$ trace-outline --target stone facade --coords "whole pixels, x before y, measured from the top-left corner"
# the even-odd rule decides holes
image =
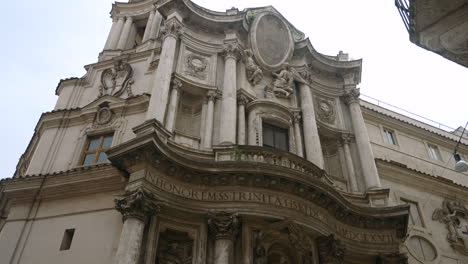
[[[307,38],[272,7],[213,12],[184,0],[115,2],[112,11],[113,25],[98,62],[86,66],[86,76],[61,80],[56,91],[58,98],[55,109],[42,115],[29,145],[19,162],[14,177],[0,181],[0,263],[159,263],[228,264],[299,263],[468,263],[468,175],[454,172],[451,154],[459,136],[430,126],[359,99],[362,60],[348,60],[345,53],[329,56],[318,53]],[[468,140],[463,138],[459,148],[461,154],[468,157]]]

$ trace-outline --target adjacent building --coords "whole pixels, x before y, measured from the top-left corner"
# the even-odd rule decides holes
[[[80,263],[211,264],[402,263],[429,263],[460,264],[468,261],[468,173],[455,173],[452,152],[461,135],[442,130],[360,99],[361,60],[350,60],[344,52],[329,57],[316,51],[308,38],[271,6],[241,10],[234,8],[221,12],[210,11],[187,0],[146,0],[114,3],[111,13],[113,26],[97,62],[85,66],[87,72],[83,77],[60,80],[56,90],[58,98],[55,108],[41,116],[31,141],[20,159],[14,177],[0,181],[0,263]],[[458,151],[464,157],[468,157],[468,138],[462,138]]]

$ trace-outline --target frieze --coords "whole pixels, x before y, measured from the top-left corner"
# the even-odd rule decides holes
[[[257,190],[258,191],[226,190],[211,190],[199,189],[182,184],[174,182],[149,172],[146,179],[155,186],[158,190],[183,198],[196,201],[217,202],[243,202],[258,203],[293,210],[305,216],[320,222],[324,225],[329,227],[342,237],[350,240],[373,243],[394,243],[397,239],[390,232],[384,232],[374,233],[362,231],[355,231],[345,224],[342,224],[331,219],[329,215],[325,214],[314,205],[307,201],[292,198],[270,192]],[[359,219],[362,223],[366,223],[366,219]],[[328,200],[322,198],[322,202],[328,202]]]

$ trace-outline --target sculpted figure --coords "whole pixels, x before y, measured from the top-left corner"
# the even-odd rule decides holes
[[[255,247],[255,260],[254,264],[267,264],[267,258],[265,250],[263,246],[259,245]]]
[[[159,257],[158,258],[159,262],[157,263],[162,264],[184,264],[182,259],[181,259],[179,250],[178,249],[178,243],[174,241],[170,242],[169,241],[167,248],[163,251],[161,252]]]
[[[263,73],[259,66],[256,64],[253,58],[253,54],[251,50],[250,49],[246,49],[245,51],[244,49],[244,59],[248,81],[252,83],[254,85],[258,84],[263,78]]]
[[[294,76],[289,65],[290,64],[285,63],[282,68],[282,70],[278,73],[273,73],[273,75],[277,78],[273,81],[273,85],[272,89],[275,95],[279,97],[283,97],[287,98],[292,94],[293,90],[293,86]]]

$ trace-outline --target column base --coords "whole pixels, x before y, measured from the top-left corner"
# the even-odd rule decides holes
[[[388,201],[390,190],[389,188],[370,188],[365,192],[365,196],[366,198],[369,202],[370,206],[375,207],[383,207],[388,206]]]

